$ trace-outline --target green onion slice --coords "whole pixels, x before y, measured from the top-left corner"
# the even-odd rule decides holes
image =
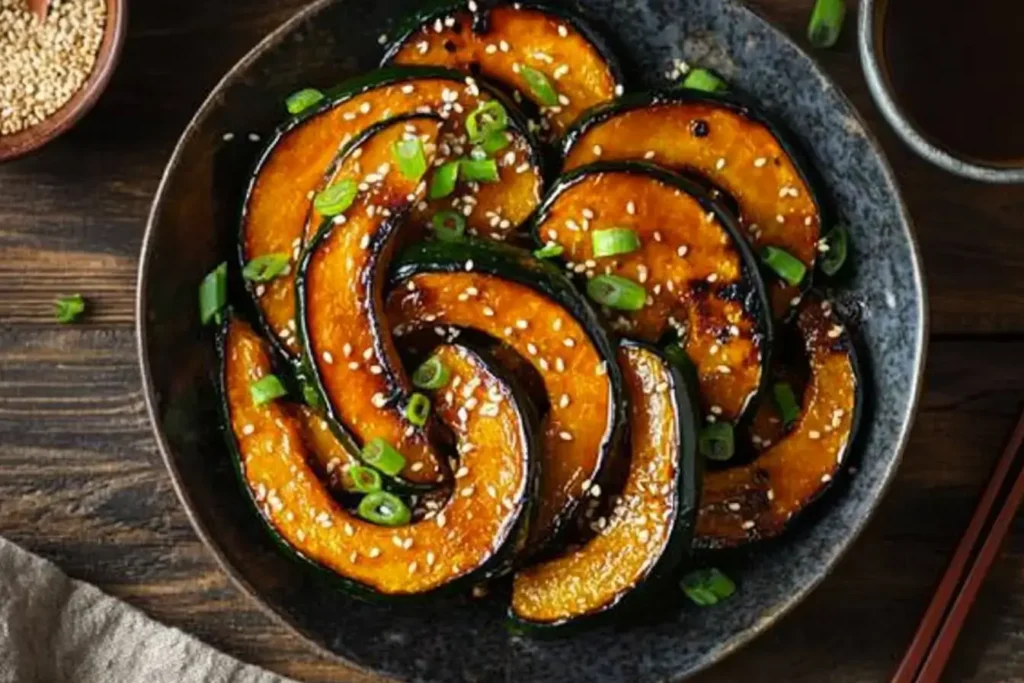
[[[435,235],[438,240],[445,242],[460,241],[464,236],[466,228],[466,219],[460,212],[449,210],[439,212],[432,217],[432,223]]]
[[[55,304],[56,309],[55,314],[57,321],[63,324],[72,323],[85,311],[85,302],[80,293],[56,299]]]
[[[732,596],[736,591],[735,583],[727,576],[716,568],[709,568],[690,572],[683,577],[680,585],[687,596],[696,604],[700,606],[712,606]]]
[[[347,470],[347,475],[351,482],[351,487],[356,491],[366,493],[373,493],[381,490],[383,484],[381,475],[377,470],[361,465],[353,465]]]
[[[559,104],[558,95],[551,82],[544,73],[524,64],[519,71],[522,75],[535,99],[541,104],[547,106],[555,106]]]
[[[726,82],[720,78],[713,72],[709,70],[701,68],[695,68],[690,71],[685,78],[682,84],[684,88],[693,89],[708,92],[721,92],[728,89]]]
[[[702,454],[709,459],[717,461],[727,461],[733,457],[735,451],[734,432],[732,425],[726,422],[717,422],[703,426],[699,435],[699,449]]]
[[[498,131],[487,134],[480,143],[480,149],[487,155],[492,156],[506,147],[511,143],[511,139],[507,133],[503,131]]]
[[[845,264],[848,254],[848,232],[844,226],[840,225],[833,228],[823,239],[828,248],[820,260],[820,268],[827,276],[834,276]]]
[[[543,247],[533,251],[533,255],[539,259],[544,259],[558,257],[564,253],[564,247],[561,245],[553,243],[548,243]]]
[[[342,213],[350,207],[355,199],[358,190],[357,183],[351,179],[344,179],[326,188],[314,197],[314,209],[323,216],[332,217]]]
[[[470,159],[461,160],[460,165],[463,179],[469,182],[496,182],[500,179],[498,169],[497,162],[493,159]]]
[[[433,390],[442,388],[447,385],[450,378],[450,371],[437,356],[432,356],[421,364],[415,371],[412,376],[412,381],[415,386],[422,389]]]
[[[442,165],[434,171],[429,192],[429,199],[437,199],[449,196],[455,189],[459,173],[460,162],[456,161],[452,161]]]
[[[806,274],[806,267],[802,262],[785,250],[775,247],[767,246],[762,249],[761,254],[762,261],[768,266],[780,277],[791,285],[796,286],[802,282]]]
[[[411,395],[405,409],[405,416],[408,421],[414,425],[421,427],[425,425],[430,414],[431,406],[430,399],[425,395],[417,392]]]
[[[324,94],[319,90],[312,88],[305,88],[294,93],[287,97],[285,101],[286,107],[290,114],[296,115],[318,103],[324,98]]]
[[[816,0],[809,22],[807,30],[807,37],[812,46],[819,48],[830,48],[837,42],[845,18],[846,8],[844,0]]]
[[[249,261],[244,267],[242,271],[243,276],[246,280],[256,282],[266,282],[273,279],[282,273],[288,265],[290,260],[289,254],[285,253],[272,253],[257,257]]]
[[[610,228],[592,231],[592,243],[594,256],[598,258],[633,252],[640,248],[640,241],[635,231],[627,228]]]
[[[405,457],[384,439],[378,437],[371,440],[365,444],[361,452],[361,458],[365,463],[390,476],[397,475],[405,466]]]
[[[261,406],[269,402],[286,395],[287,391],[279,378],[273,374],[269,374],[250,384],[250,391],[252,399],[257,406]]]
[[[644,307],[647,294],[644,287],[628,279],[614,275],[599,275],[588,280],[586,289],[588,296],[596,302],[614,309],[629,311],[638,311]]]
[[[508,117],[505,109],[500,102],[493,100],[481,103],[466,119],[465,125],[469,140],[474,143],[482,142],[490,133],[499,133],[508,127]]]
[[[409,139],[403,139],[395,142],[391,150],[399,170],[403,176],[413,181],[418,181],[427,171],[427,162],[422,141],[417,137]]]
[[[773,396],[777,407],[784,423],[787,427],[797,420],[800,414],[800,407],[793,389],[789,383],[781,382],[773,385]]]
[[[360,502],[357,509],[359,516],[371,522],[387,526],[400,526],[408,523],[412,517],[409,509],[401,499],[394,495],[383,491],[375,491],[364,496]]]
[[[226,305],[227,295],[227,262],[222,262],[205,276],[199,288],[199,304],[200,318],[203,325],[207,324],[212,320],[221,323],[221,312]]]

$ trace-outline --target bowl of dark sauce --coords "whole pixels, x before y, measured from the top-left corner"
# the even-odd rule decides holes
[[[922,0],[863,0],[859,22],[859,46],[867,83],[880,110],[902,139],[922,157],[955,174],[981,181],[1000,183],[1024,183],[1024,3],[999,0],[944,1]]]

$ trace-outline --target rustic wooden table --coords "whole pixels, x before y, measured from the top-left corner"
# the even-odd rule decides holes
[[[157,453],[143,405],[133,330],[133,305],[136,265],[148,206],[173,143],[196,107],[221,74],[262,36],[287,18],[304,0],[228,2],[149,0],[134,3],[123,63],[98,107],[71,133],[35,156],[0,167],[0,533],[149,613],[243,659],[304,680],[360,680],[365,678],[322,658],[269,618],[229,583],[191,530]],[[831,577],[781,624],[698,680],[876,681],[885,679],[898,660],[968,518],[1024,396],[1024,187],[990,187],[955,179],[916,159],[883,124],[866,91],[849,24],[838,49],[816,54],[880,136],[901,183],[921,239],[931,296],[931,344],[921,411],[898,478],[866,532]],[[1019,520],[965,629],[948,673],[948,681],[1024,681],[1024,519]],[[812,0],[757,0],[757,10],[800,38]],[[85,323],[66,327],[53,322],[52,301],[59,293],[82,292],[92,304]]]

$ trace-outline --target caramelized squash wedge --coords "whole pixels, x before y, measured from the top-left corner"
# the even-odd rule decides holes
[[[295,360],[302,350],[295,328],[295,273],[305,245],[319,224],[312,205],[314,195],[343,170],[338,168],[344,152],[362,131],[376,123],[405,114],[434,112],[450,123],[438,145],[444,145],[442,156],[460,156],[471,152],[465,140],[465,118],[483,102],[498,100],[508,113],[508,146],[498,152],[499,183],[461,183],[454,195],[433,201],[420,200],[416,208],[416,221],[425,223],[436,209],[453,207],[467,214],[468,227],[482,235],[504,240],[537,206],[544,182],[540,148],[528,130],[526,120],[506,97],[458,72],[435,68],[402,67],[379,70],[345,83],[327,94],[322,104],[289,120],[272,135],[252,175],[244,200],[239,233],[239,259],[242,265],[258,257],[280,253],[290,258],[290,269],[267,283],[246,283],[264,328],[280,352]],[[360,172],[366,175],[378,172],[363,161]]]
[[[502,4],[490,7],[460,1],[445,3],[416,15],[389,49],[384,63],[445,66],[477,74],[502,84],[528,98],[538,106],[543,116],[542,126],[558,137],[587,109],[622,94],[623,77],[617,61],[602,39],[577,16],[559,7],[538,3]]]
[[[615,362],[615,346],[601,326],[596,312],[555,267],[533,258],[528,252],[503,245],[470,240],[452,243],[430,242],[412,246],[396,257],[387,306],[387,317],[400,335],[422,328],[435,329],[440,335],[458,336],[461,329],[476,330],[505,343],[532,364],[542,378],[550,407],[546,418],[538,517],[530,536],[529,548],[535,553],[551,542],[573,517],[580,502],[603,477],[605,463],[619,440],[624,420],[621,372]]]
[[[636,604],[671,578],[690,549],[700,487],[700,465],[697,453],[698,419],[695,385],[652,348],[633,342],[624,342],[618,352],[618,361],[623,371],[630,408],[630,461],[626,484],[606,514],[594,522],[595,537],[560,557],[519,570],[514,577],[510,615],[516,624],[528,631],[556,629]]]
[[[809,363],[809,380],[804,390],[800,417],[788,433],[747,464],[705,473],[695,545],[702,548],[717,549],[734,547],[779,536],[794,517],[823,494],[837,477],[845,462],[855,435],[861,412],[863,387],[851,339],[829,303],[811,292],[797,311],[796,324],[803,339]]]
[[[600,160],[647,160],[675,170],[702,175],[735,200],[743,232],[758,250],[769,245],[786,250],[808,267],[805,286],[809,286],[822,229],[825,205],[817,191],[816,175],[787,134],[761,116],[756,109],[733,96],[713,94],[683,88],[660,92],[632,95],[593,111],[569,131],[563,141],[565,171]],[[799,298],[800,290],[769,273],[771,296],[775,313],[782,317]]]
[[[641,284],[647,291],[647,305],[635,312],[611,312],[617,329],[628,335],[653,343],[675,328],[697,368],[705,411],[730,422],[741,418],[761,388],[770,349],[773,328],[766,292],[754,257],[731,214],[685,177],[642,162],[604,162],[581,167],[560,178],[544,201],[533,228],[538,244],[560,244],[569,269],[585,277],[612,274]],[[634,251],[595,258],[594,233],[613,228],[630,229],[640,243]]]
[[[436,396],[436,413],[452,428],[461,443],[473,443],[473,449],[463,449],[458,492],[411,524],[397,527],[380,526],[365,520],[340,505],[320,480],[302,433],[301,419],[288,403],[281,400],[255,405],[249,388],[252,382],[273,371],[271,350],[249,325],[236,318],[228,318],[219,340],[222,363],[221,388],[229,426],[228,437],[244,485],[275,538],[297,559],[308,561],[360,597],[411,596],[486,580],[506,571],[521,545],[535,482],[536,445],[533,428],[520,407],[521,394],[472,352],[460,347],[440,350],[454,378],[460,378],[464,386],[478,381],[473,391]],[[479,410],[458,416],[470,401],[494,401],[496,414],[484,417]]]

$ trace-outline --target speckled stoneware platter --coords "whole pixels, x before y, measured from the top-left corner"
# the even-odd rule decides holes
[[[745,7],[729,0],[589,0],[581,8],[645,82],[633,80],[629,89],[662,84],[675,59],[712,67],[761,103],[766,111],[794,131],[820,172],[838,213],[851,227],[855,271],[835,296],[860,319],[861,352],[870,398],[855,447],[856,472],[781,542],[723,564],[741,587],[734,598],[712,609],[684,609],[670,622],[592,631],[563,640],[536,642],[508,635],[495,600],[473,605],[427,603],[410,609],[360,603],[322,584],[276,551],[236,482],[218,426],[213,383],[213,346],[196,313],[196,288],[205,273],[231,253],[240,191],[261,144],[250,140],[249,133],[267,134],[282,117],[283,98],[301,86],[327,86],[375,66],[383,50],[376,40],[417,4],[411,0],[325,0],[315,3],[264,40],[229,73],[196,115],[177,147],[155,201],[142,256],[138,297],[138,320],[142,374],[158,441],[180,496],[195,525],[227,572],[270,611],[318,646],[361,667],[407,680],[586,682],[679,680],[713,663],[769,627],[821,581],[863,527],[895,471],[914,412],[925,350],[926,306],[916,245],[892,173],[852,106],[804,52]]]

